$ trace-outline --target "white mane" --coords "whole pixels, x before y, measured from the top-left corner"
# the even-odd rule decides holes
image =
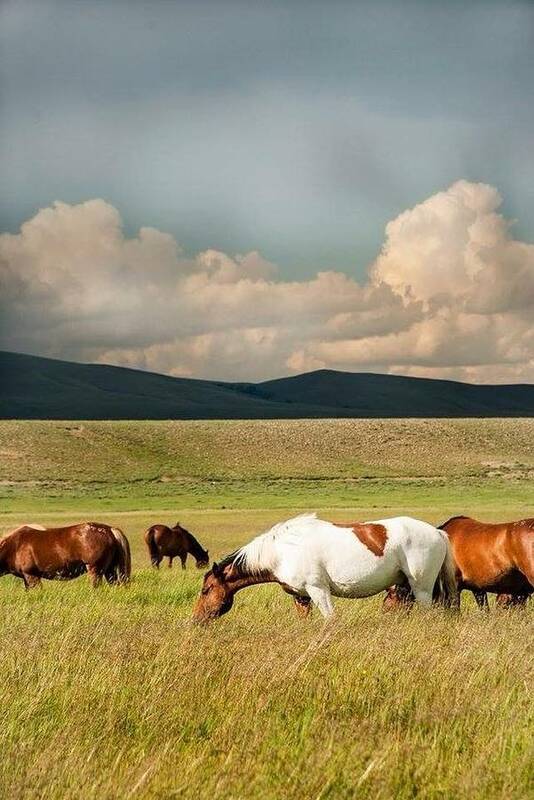
[[[296,538],[302,534],[302,523],[315,521],[317,517],[316,513],[304,513],[288,520],[276,524],[268,531],[255,537],[252,541],[242,547],[237,551],[234,562],[237,566],[241,565],[246,568],[248,572],[254,573],[274,569],[277,561],[276,544],[282,537],[286,543]]]

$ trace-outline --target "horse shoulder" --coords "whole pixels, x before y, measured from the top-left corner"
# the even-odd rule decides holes
[[[517,562],[522,561],[526,554],[528,556],[534,560],[534,520],[530,519],[525,519],[508,525],[506,533],[506,548],[510,559],[517,564]]]

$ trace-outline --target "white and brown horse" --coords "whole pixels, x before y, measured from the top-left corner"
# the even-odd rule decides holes
[[[194,622],[204,622],[222,615],[231,609],[236,591],[251,585],[275,581],[296,598],[297,609],[306,614],[312,601],[324,617],[333,615],[332,597],[360,598],[375,595],[394,583],[407,580],[418,602],[425,606],[431,605],[434,586],[439,578],[440,598],[444,604],[456,604],[457,593],[453,565],[446,536],[430,524],[406,517],[401,517],[365,523],[334,523],[318,519],[315,514],[305,514],[276,525],[224,559],[206,574],[193,613]]]

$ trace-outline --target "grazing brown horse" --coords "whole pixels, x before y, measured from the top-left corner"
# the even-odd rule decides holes
[[[153,525],[146,532],[144,536],[150,559],[154,567],[158,568],[164,557],[168,557],[170,569],[174,557],[179,557],[184,570],[186,566],[186,560],[189,552],[195,559],[197,568],[205,568],[209,562],[209,556],[208,551],[204,550],[195,537],[178,522],[173,528],[160,524]]]
[[[0,575],[12,574],[23,579],[26,589],[39,585],[42,578],[52,580],[69,580],[87,572],[94,586],[98,585],[104,576],[108,583],[127,583],[131,574],[131,559],[129,543],[122,531],[103,524],[88,522],[61,528],[47,528],[25,525],[18,528],[0,540]]]
[[[515,606],[524,607],[528,598],[534,591],[534,519],[525,519],[514,522],[493,524],[479,522],[466,516],[458,516],[450,519],[439,527],[447,533],[452,549],[459,591],[466,589],[472,591],[480,608],[488,608],[487,592],[497,593],[497,605],[506,608]],[[384,603],[385,611],[402,605],[409,606],[413,601],[411,594],[404,586],[394,586],[388,590]]]

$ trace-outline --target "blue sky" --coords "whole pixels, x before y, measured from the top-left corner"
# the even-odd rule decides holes
[[[15,233],[22,222],[56,199],[74,203],[98,196],[118,207],[128,232],[148,224],[172,233],[188,253],[211,247],[233,253],[257,249],[288,277],[305,277],[328,265],[362,276],[381,246],[387,221],[460,178],[492,184],[503,194],[505,215],[517,220],[516,235],[531,242],[534,213],[534,4],[523,2],[298,2],[178,2],[9,0],[2,5],[1,71],[3,76],[1,228]]]

